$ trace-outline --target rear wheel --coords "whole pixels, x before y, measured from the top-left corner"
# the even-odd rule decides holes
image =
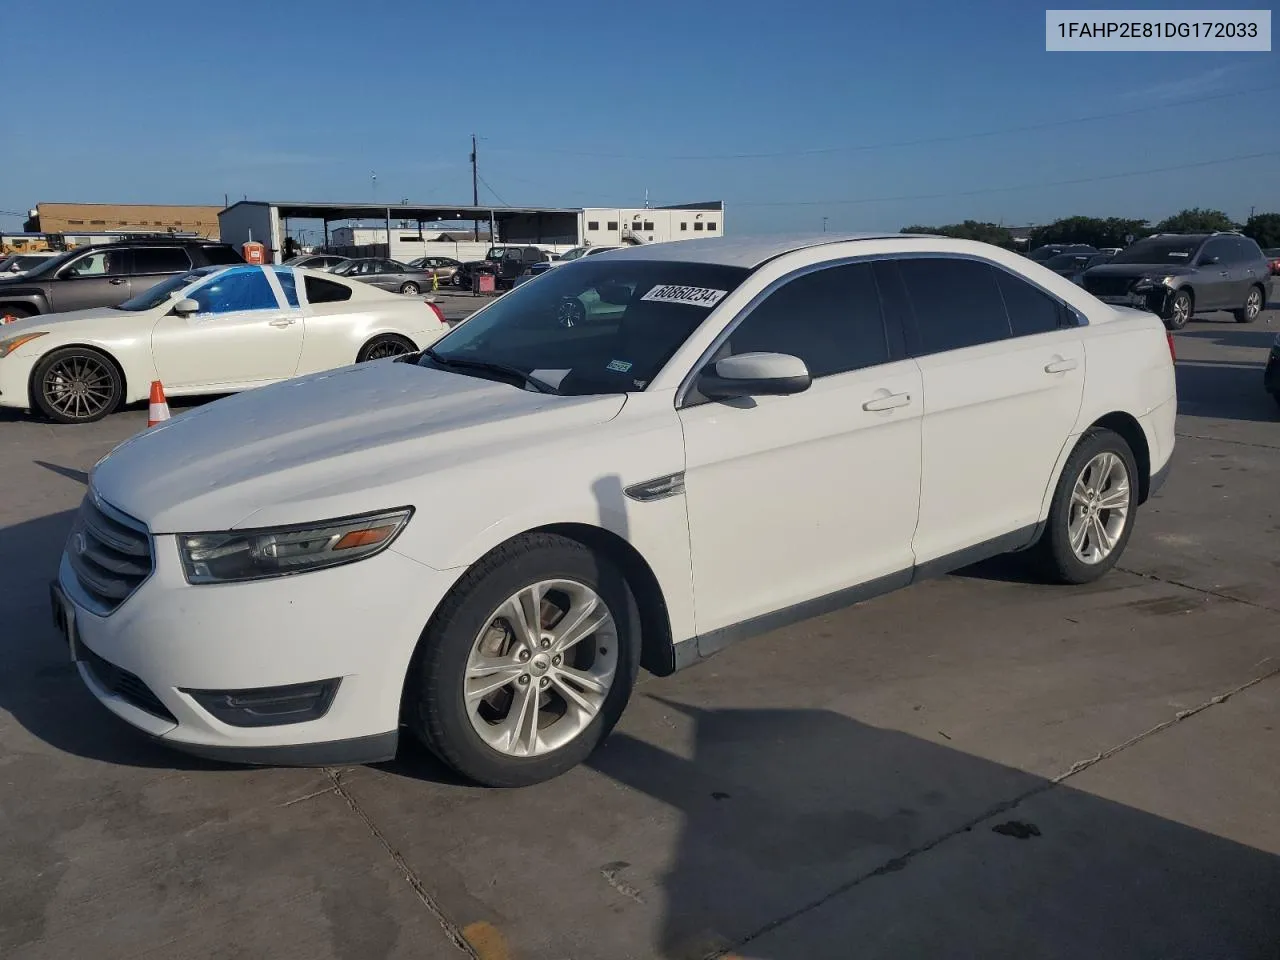
[[[1113,567],[1123,552],[1130,536],[1138,501],[1138,474],[1135,459],[1129,445],[1118,433],[1097,427],[1085,434],[1067,461],[1054,494],[1045,530],[1032,552],[1034,560],[1047,578],[1055,582],[1080,584],[1096,580]]]
[[[1261,287],[1255,286],[1250,288],[1243,309],[1232,311],[1236,322],[1245,323],[1250,323],[1257,319],[1263,308],[1264,302],[1264,295]]]
[[[407,337],[391,334],[384,334],[373,338],[361,348],[357,356],[357,363],[398,356],[414,352],[417,348]]]
[[[98,420],[116,408],[123,396],[123,378],[113,362],[106,355],[88,348],[71,347],[53,351],[36,365],[32,379],[31,391],[34,404],[45,417],[60,423],[86,423]]]
[[[442,604],[424,633],[406,684],[406,713],[412,728],[434,753],[465,776],[488,786],[523,786],[557,777],[585,759],[615,724],[626,705],[638,670],[640,643],[639,615],[636,601],[620,570],[609,558],[577,542],[550,533],[525,534],[494,550],[474,566]]]
[[[1172,299],[1165,322],[1168,329],[1175,330],[1182,329],[1192,316],[1194,304],[1192,295],[1190,291],[1184,289],[1176,291]]]
[[[415,295],[420,292],[420,288],[418,284],[413,282],[406,282],[401,285],[399,292],[405,295]]]

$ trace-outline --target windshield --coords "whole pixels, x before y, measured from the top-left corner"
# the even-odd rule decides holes
[[[49,272],[64,263],[72,256],[79,251],[73,250],[64,252],[52,257],[36,258],[36,262],[29,264],[23,268],[29,276],[42,275]]]
[[[491,247],[487,252],[485,256],[485,260],[501,260],[507,252],[507,248],[503,247]]]
[[[172,276],[151,287],[138,295],[116,306],[115,309],[134,312],[149,310],[162,305],[170,299],[176,292],[220,268],[202,268],[202,269]]]
[[[23,271],[28,270],[52,258],[33,255],[16,254],[0,260],[0,272]]]
[[[570,261],[575,260],[585,255],[588,248],[584,247],[575,247],[559,255],[558,258],[561,261]]]
[[[1155,238],[1138,241],[1115,256],[1111,262],[1115,264],[1187,264],[1201,244],[1201,238],[1169,237],[1167,238]]]
[[[1058,254],[1044,261],[1043,264],[1047,269],[1060,269],[1072,266],[1082,259],[1080,254]]]
[[[712,308],[750,274],[745,268],[693,263],[644,260],[590,259],[545,273],[538,282],[522,285],[499,299],[438,341],[418,362],[423,365],[474,364],[497,364],[529,375],[555,388],[559,393],[577,395],[635,392],[644,389],[679,347],[708,316]]]

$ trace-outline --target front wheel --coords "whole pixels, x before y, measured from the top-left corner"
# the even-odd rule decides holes
[[[87,423],[99,420],[116,408],[122,400],[124,389],[123,378],[113,362],[104,354],[88,348],[71,347],[52,351],[36,365],[31,382],[31,394],[35,405],[45,417],[59,423]]]
[[[1169,314],[1165,321],[1167,328],[1171,330],[1179,330],[1183,328],[1192,316],[1193,308],[1193,299],[1191,293],[1186,290],[1177,290],[1174,295],[1169,308]]]
[[[607,557],[575,541],[551,534],[525,534],[494,550],[474,566],[441,605],[423,635],[406,683],[406,711],[412,729],[438,757],[468,778],[488,786],[523,786],[555,778],[584,760],[618,720],[628,700],[638,670],[640,646],[639,614],[635,598],[619,568]]]
[[[420,292],[420,288],[418,284],[413,282],[406,282],[401,285],[399,292],[405,295],[415,295]]]
[[[1127,545],[1138,503],[1138,474],[1134,456],[1128,444],[1119,434],[1104,428],[1096,428],[1085,434],[1067,461],[1054,494],[1045,529],[1033,550],[1033,558],[1047,578],[1055,582],[1081,584],[1098,579],[1115,565]]]
[[[1250,288],[1243,308],[1233,311],[1234,320],[1240,323],[1251,323],[1257,319],[1263,308],[1263,293],[1260,287],[1255,286]]]

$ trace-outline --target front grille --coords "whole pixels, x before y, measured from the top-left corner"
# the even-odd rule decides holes
[[[1134,281],[1133,277],[1121,277],[1107,276],[1091,277],[1086,274],[1084,278],[1084,285],[1086,290],[1095,296],[1122,296],[1126,294]]]
[[[137,708],[173,723],[178,723],[173,715],[143,681],[135,675],[107,661],[81,643],[76,646],[80,658],[88,667],[101,686]]]
[[[84,499],[67,545],[67,552],[71,567],[81,588],[94,603],[94,611],[104,615],[115,610],[152,572],[151,539],[142,524],[98,499],[91,491]]]

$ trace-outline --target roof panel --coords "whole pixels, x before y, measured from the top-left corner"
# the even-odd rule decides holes
[[[648,245],[625,247],[609,254],[611,258],[652,259],[718,264],[753,268],[775,257],[798,250],[816,246],[860,240],[899,238],[913,235],[868,232],[842,234],[830,233],[736,237],[720,237],[673,241]]]

